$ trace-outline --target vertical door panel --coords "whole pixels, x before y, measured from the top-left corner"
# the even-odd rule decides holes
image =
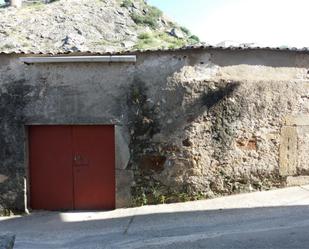
[[[73,126],[73,154],[74,190],[74,203],[75,209],[91,209],[95,210],[100,209],[115,209],[115,155],[114,132],[114,126]]]
[[[54,210],[69,209],[73,209],[73,183],[72,160],[72,134],[70,126],[31,126],[29,129],[29,151],[30,173],[30,192],[31,196],[30,201],[31,208],[36,209]]]

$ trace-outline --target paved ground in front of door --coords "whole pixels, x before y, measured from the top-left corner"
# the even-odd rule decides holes
[[[51,212],[38,212],[22,217],[0,218],[0,234],[10,232],[16,234],[16,244],[14,249],[61,249],[68,248],[73,249],[116,248],[144,248],[151,249],[158,248],[162,249],[169,248],[185,249],[206,248],[238,248],[308,248],[309,242],[309,186],[303,186],[265,192],[252,193],[209,200],[175,204],[152,206],[147,206],[139,208],[123,209],[107,212],[71,212],[67,213]]]

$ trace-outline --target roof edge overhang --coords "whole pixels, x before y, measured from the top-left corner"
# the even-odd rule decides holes
[[[73,50],[65,51],[25,51],[21,50],[11,51],[0,51],[0,55],[3,54],[10,55],[14,55],[23,56],[21,55],[29,56],[33,55],[34,56],[68,56],[72,55],[77,56],[111,56],[122,55],[139,54],[150,53],[173,52],[183,52],[195,50],[218,51],[273,51],[286,52],[305,53],[309,53],[309,47],[300,48],[290,47],[258,47],[249,46],[251,47],[239,46],[230,46],[226,47],[220,46],[196,45],[194,46],[187,46],[179,48],[154,49],[140,50],[126,50],[115,52],[117,51],[77,51]]]

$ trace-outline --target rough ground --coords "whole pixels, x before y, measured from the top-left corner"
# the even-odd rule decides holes
[[[12,7],[6,8],[0,8],[0,52],[26,51],[37,52],[46,52],[57,53],[71,51],[112,52],[133,49],[146,49],[169,48],[179,47],[197,42],[197,38],[191,35],[187,29],[180,27],[168,18],[159,10],[148,5],[142,0],[58,0],[48,4],[38,3],[25,4],[22,8],[18,9]]]
[[[308,248],[309,239],[308,235],[309,223],[309,186],[303,186],[265,192],[252,193],[209,200],[165,205],[151,206],[129,209],[122,209],[109,212],[60,213],[54,212],[40,212],[24,217],[0,218],[0,233],[12,232],[16,234],[16,243],[14,249],[66,249],[111,248],[115,249],[122,248],[145,248],[149,249],[160,248],[194,249],[199,248],[230,248],[259,248]]]

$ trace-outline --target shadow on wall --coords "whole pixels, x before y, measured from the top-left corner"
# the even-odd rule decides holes
[[[210,130],[212,138],[219,150],[215,153],[222,154],[218,157],[222,157],[225,149],[229,147],[235,131],[232,128],[232,123],[241,119],[247,107],[243,96],[237,95],[237,91],[241,84],[240,82],[220,81],[218,82],[205,82],[199,87],[203,90],[202,94],[191,103],[184,106],[184,109],[179,111],[179,118],[169,125],[168,133],[172,134],[181,130],[185,130],[193,124],[199,117],[204,116],[204,121],[210,121],[211,125]],[[232,102],[227,99],[233,96],[236,97],[237,101]],[[180,99],[185,99],[188,94],[184,91]],[[178,106],[181,106],[180,102]]]
[[[87,248],[102,245],[107,248],[192,248],[212,248],[216,249],[245,248],[307,248],[309,241],[308,233],[309,225],[309,206],[280,206],[276,207],[246,208],[218,210],[207,210],[182,212],[178,211],[169,213],[151,213],[142,215],[126,216],[126,210],[119,215],[118,211],[102,213],[73,213],[69,214],[61,213],[35,213],[28,216],[15,218],[1,221],[0,233],[7,232],[16,234],[16,247],[21,248]]]
[[[246,107],[241,96],[237,96],[240,103],[236,103],[225,102],[228,98],[236,94],[237,89],[242,85],[238,82],[222,81],[214,82],[202,81],[198,87],[200,89],[198,93],[193,93],[199,95],[199,97],[192,97],[194,84],[188,84],[188,86],[176,86],[174,91],[173,91],[167,96],[168,102],[172,99],[174,94],[179,96],[174,96],[174,99],[178,99],[173,105],[175,109],[177,109],[178,118],[177,118],[169,125],[170,127],[169,132],[174,132],[193,122],[201,116],[207,112],[207,116],[215,115],[214,119],[227,117],[225,118],[231,118],[231,116],[239,118],[241,114]],[[192,98],[193,102],[183,104],[183,100]],[[190,88],[189,94],[187,89],[182,89],[180,92],[177,88]]]
[[[240,83],[229,83],[222,87],[214,90],[209,89],[209,91],[202,96],[202,100],[203,104],[204,105],[209,109],[210,109],[224,99],[232,95],[235,90],[240,86]]]

